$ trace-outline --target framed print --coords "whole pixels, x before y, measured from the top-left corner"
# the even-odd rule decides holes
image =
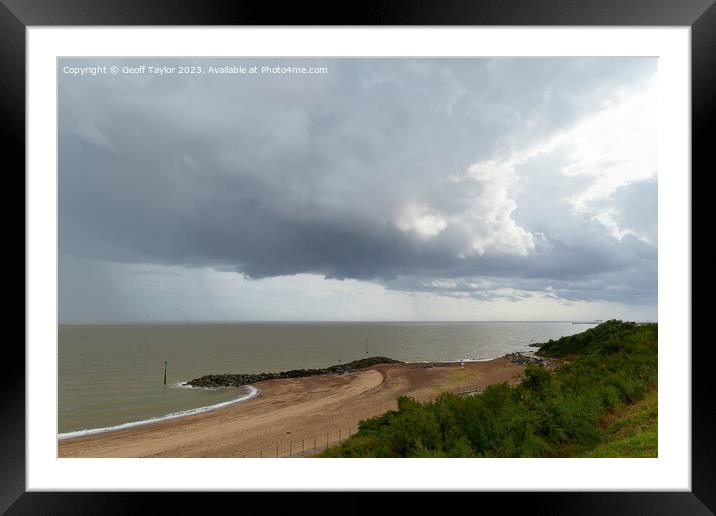
[[[708,2],[688,2],[677,10],[665,2],[594,6],[548,2],[361,6],[350,19],[328,9],[318,25],[311,10],[269,12],[250,4],[168,7],[161,3],[8,2],[2,7],[3,105],[10,150],[26,173],[26,354],[14,359],[5,402],[3,510],[17,514],[51,511],[59,502],[70,511],[128,512],[140,502],[136,491],[442,491],[496,497],[519,495],[525,504],[548,500],[549,513],[710,513],[714,508],[713,402],[707,392],[705,346],[692,339],[691,264],[691,168],[703,157],[711,129],[715,8]]]

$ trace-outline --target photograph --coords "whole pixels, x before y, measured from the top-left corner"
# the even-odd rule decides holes
[[[665,0],[636,0],[627,8],[615,1],[581,10],[577,5],[488,0],[468,5],[360,6],[351,14],[291,7],[247,12],[245,3],[137,2],[0,0],[0,107],[8,134],[6,156],[25,170],[25,350],[6,358],[0,514],[133,514],[158,500],[166,510],[202,511],[217,498],[240,502],[265,495],[274,511],[295,510],[297,497],[341,493],[346,510],[362,510],[384,493],[449,494],[474,502],[497,501],[538,514],[714,514],[713,406],[706,341],[692,332],[692,181],[712,143],[715,0],[688,0],[678,11]],[[338,510],[322,498],[316,512]]]
[[[57,57],[57,458],[94,458],[358,458],[660,458],[658,414],[659,217],[659,60],[654,56],[552,57],[159,57]]]
[[[391,493],[400,495],[402,512],[424,512],[425,497],[450,499],[479,510],[488,503],[535,515],[716,515],[713,367],[694,296],[708,276],[693,274],[693,248],[703,216],[695,215],[714,147],[716,0],[505,0],[275,4],[245,0],[0,0],[0,110],[5,178],[18,180],[23,203],[23,343],[8,334],[3,362],[0,515],[135,514],[158,502],[164,512],[203,513],[220,504],[288,514],[315,495],[310,511],[320,513],[379,511]]]

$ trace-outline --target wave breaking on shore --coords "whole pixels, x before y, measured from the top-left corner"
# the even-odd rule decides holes
[[[108,427],[85,429],[58,434],[58,439],[62,440],[77,437],[108,432],[130,428],[178,418],[212,411],[230,405],[249,400],[259,395],[260,389],[249,385],[245,385],[248,391],[245,395],[233,400],[226,401],[212,405],[179,411],[160,416],[138,421],[124,423]]]

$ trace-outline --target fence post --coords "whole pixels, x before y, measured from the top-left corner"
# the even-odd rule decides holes
[[[341,429],[339,429],[338,434],[338,441],[340,444],[341,440]]]
[[[261,449],[260,452],[260,458],[263,458],[263,449]]]
[[[329,434],[327,431],[326,436],[326,447],[328,447],[329,441]]]
[[[305,454],[305,438],[306,437],[302,438],[302,454],[306,455]]]
[[[291,457],[292,453],[292,441],[289,441],[289,452],[288,456]]]
[[[279,445],[277,442],[276,451],[276,458],[278,458],[279,454]]]
[[[314,435],[314,450],[318,449],[317,448],[317,435]]]

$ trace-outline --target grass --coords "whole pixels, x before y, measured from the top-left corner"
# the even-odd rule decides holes
[[[447,388],[451,389],[455,389],[463,386],[476,383],[474,376],[467,370],[462,368],[458,368],[452,370],[448,372],[446,380],[448,384]]]
[[[472,385],[476,384],[476,378],[469,370],[462,368],[457,368],[448,371],[443,381],[439,383],[435,384],[435,388],[441,391],[451,391],[468,385]]]
[[[658,457],[658,396],[657,389],[653,389],[641,400],[617,410],[607,418],[600,427],[603,437],[603,442],[593,448],[575,453],[577,457],[603,458],[614,457],[641,457],[654,458]]]

